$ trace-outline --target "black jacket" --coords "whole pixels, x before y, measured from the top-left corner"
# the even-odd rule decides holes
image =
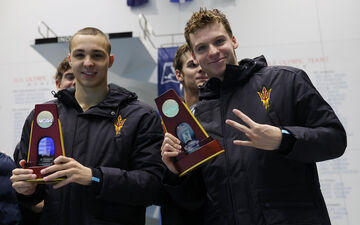
[[[16,225],[20,224],[21,218],[16,196],[15,190],[12,188],[10,178],[13,169],[15,169],[15,164],[13,160],[8,156],[0,152],[0,225]]]
[[[218,140],[226,151],[207,163],[197,172],[185,177],[181,182],[195,183],[200,180],[204,182],[204,188],[199,189],[194,186],[176,185],[176,181],[167,178],[168,188],[172,191],[174,199],[188,207],[194,207],[204,201],[205,210],[204,215],[205,225],[226,225],[230,224],[253,225],[273,225],[308,224],[329,225],[330,221],[320,188],[316,165],[316,162],[335,158],[342,155],[346,147],[346,132],[332,109],[319,94],[304,71],[292,67],[272,66],[267,66],[265,58],[261,56],[253,60],[247,59],[241,61],[239,66],[233,66],[227,65],[223,82],[215,78],[210,79],[201,91],[201,100],[195,108],[195,115],[209,135]],[[236,129],[225,124],[225,119],[231,119],[245,124],[231,112],[234,108],[240,110],[257,123],[273,125],[288,130],[292,135],[284,135],[279,150],[269,151],[234,145],[233,140],[247,140],[246,136]],[[269,98],[268,104],[264,98],[267,94]]]
[[[95,181],[92,185],[84,186],[73,183],[57,190],[52,189],[50,185],[39,185],[36,193],[31,197],[20,196],[22,201],[28,201],[30,205],[45,199],[45,205],[40,224],[86,225],[91,224],[145,224],[145,209],[147,205],[158,204],[163,200],[163,193],[160,181],[164,168],[161,160],[160,151],[163,135],[160,121],[156,111],[150,107],[138,101],[135,94],[110,83],[108,94],[102,102],[84,112],[78,104],[74,97],[74,90],[66,89],[57,93],[58,100],[53,101],[58,105],[59,116],[62,126],[66,156],[74,158],[83,165],[90,168],[102,178],[99,186]],[[24,126],[21,140],[17,147],[14,157],[17,161],[26,158],[29,140],[30,125],[33,118],[32,112],[27,119]],[[122,126],[117,135],[115,127],[116,121],[123,122]]]

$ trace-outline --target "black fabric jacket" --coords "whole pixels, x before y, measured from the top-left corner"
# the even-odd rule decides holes
[[[56,190],[52,189],[51,185],[38,185],[37,191],[34,195],[29,197],[20,195],[21,200],[33,204],[44,199],[45,205],[40,224],[78,225],[103,224],[145,224],[145,207],[152,204],[160,204],[163,198],[163,189],[160,183],[164,168],[161,160],[160,151],[163,135],[160,120],[156,112],[150,107],[138,101],[136,94],[110,83],[108,94],[102,102],[84,112],[78,104],[74,97],[74,89],[66,89],[57,93],[58,100],[54,100],[58,107],[59,116],[62,126],[66,156],[74,158],[84,166],[92,168],[94,174],[101,177],[101,184],[94,183],[88,186],[84,186],[73,183]],[[33,111],[26,120],[20,142],[15,150],[14,157],[17,162],[22,159],[26,159],[28,148],[30,127],[33,116]],[[114,125],[120,116],[123,122],[120,132],[116,134]]]
[[[209,135],[219,141],[226,151],[204,165],[197,171],[179,181],[169,174],[164,181],[177,202],[187,208],[196,208],[203,200],[205,209],[204,215],[205,225],[216,225],[287,225],[294,224],[329,225],[330,221],[324,200],[321,193],[317,170],[316,162],[332,159],[342,155],[346,147],[346,132],[332,109],[319,94],[304,71],[292,67],[274,66],[267,66],[265,59],[262,55],[254,60],[248,59],[242,60],[239,66],[227,65],[223,82],[215,78],[210,79],[201,90],[200,95],[201,100],[195,108],[195,115]],[[278,150],[269,151],[234,145],[232,140],[247,140],[246,136],[241,132],[225,123],[226,118],[245,124],[231,112],[234,108],[240,110],[257,123],[273,125],[288,130],[292,135],[283,135],[282,142]],[[270,93],[267,108],[262,102],[259,93],[264,93]],[[204,182],[203,188],[198,184]]]
[[[18,206],[16,194],[15,190],[11,186],[10,176],[12,175],[12,170],[16,168],[13,160],[8,156],[0,152],[0,225],[16,225],[20,224],[21,218],[20,211]]]

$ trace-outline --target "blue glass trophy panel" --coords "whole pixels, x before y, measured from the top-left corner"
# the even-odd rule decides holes
[[[37,165],[40,166],[49,166],[53,164],[55,148],[54,140],[50,137],[44,137],[40,139],[38,145],[38,161]]]
[[[176,127],[176,133],[178,137],[180,140],[181,141],[186,153],[189,154],[195,151],[200,148],[199,144],[199,140],[196,138],[195,133],[189,124],[185,122],[181,123]]]

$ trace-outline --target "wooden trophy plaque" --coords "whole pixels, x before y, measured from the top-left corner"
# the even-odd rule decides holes
[[[178,156],[174,158],[174,163],[176,168],[180,173],[181,177],[190,171],[196,168],[208,160],[224,152],[218,141],[209,136],[191,112],[187,105],[179,97],[174,90],[171,89],[155,99],[156,104],[162,119],[164,130],[178,138],[181,142],[182,150]]]
[[[57,108],[56,104],[36,104],[35,107],[34,117],[32,122],[30,136],[29,147],[28,151],[27,162],[25,166],[26,169],[32,169],[37,176],[37,178],[28,180],[27,181],[42,183],[46,182],[42,179],[45,175],[40,173],[41,170],[49,166],[53,165],[53,160],[57,157],[61,155],[65,155],[63,139],[61,125],[58,115]],[[57,178],[48,182],[59,182],[65,178]]]

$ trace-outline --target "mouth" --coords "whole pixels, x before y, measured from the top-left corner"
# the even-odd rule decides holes
[[[215,64],[224,62],[225,58],[226,57],[222,57],[222,58],[217,59],[208,63],[209,64]]]
[[[87,77],[92,77],[96,75],[96,72],[83,71],[82,74],[86,76]]]
[[[206,76],[200,76],[195,78],[197,80],[206,80],[209,78]]]

